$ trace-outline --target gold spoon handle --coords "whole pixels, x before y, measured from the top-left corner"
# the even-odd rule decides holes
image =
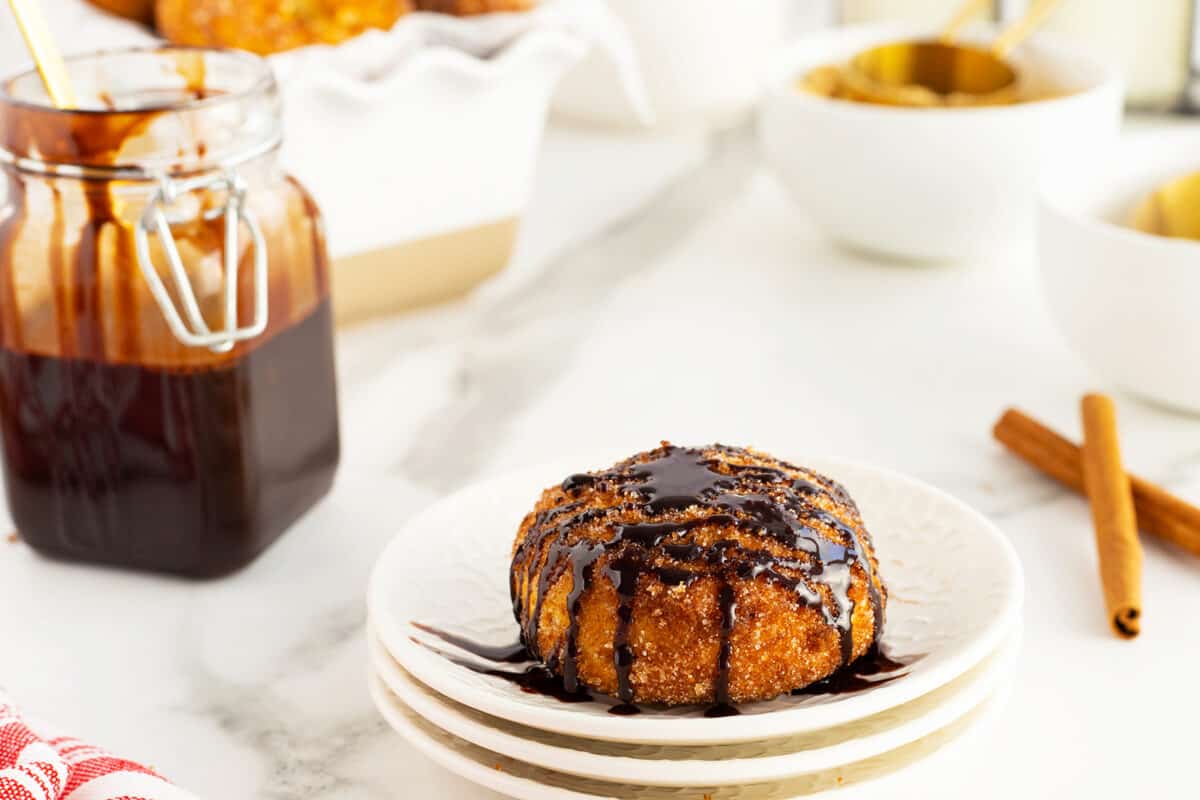
[[[952,44],[964,26],[993,4],[993,0],[967,0],[957,11],[954,16],[943,29],[939,38],[943,44]]]
[[[64,61],[53,39],[48,25],[37,0],[9,0],[19,28],[32,55],[52,102],[59,108],[73,108],[77,106],[76,98]]]
[[[1024,15],[1000,34],[991,46],[992,54],[1002,59],[1038,27],[1045,19],[1060,0],[1034,0]]]

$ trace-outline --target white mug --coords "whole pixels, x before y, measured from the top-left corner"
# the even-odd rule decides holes
[[[765,71],[770,59],[800,23],[809,27],[825,14],[810,0],[607,0],[611,11],[623,21],[633,45],[654,123],[668,125],[697,122],[719,124],[737,120],[752,108],[763,92]],[[555,110],[568,118],[597,124],[625,126],[642,124],[628,87],[624,87],[615,65],[601,53],[594,53],[566,76],[553,101]]]

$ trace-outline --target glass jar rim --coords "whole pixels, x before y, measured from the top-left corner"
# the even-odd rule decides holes
[[[35,100],[16,96],[11,88],[19,82],[39,75],[35,66],[0,79],[0,103],[41,113],[60,113],[66,115],[110,115],[114,113],[164,113],[202,109],[228,102],[234,102],[256,94],[273,90],[275,86],[274,74],[268,62],[262,57],[252,53],[234,49],[172,44],[151,44],[98,50],[64,56],[68,72],[75,66],[88,62],[130,55],[161,55],[176,53],[217,56],[241,64],[255,73],[250,84],[244,89],[201,97],[182,98],[178,101],[132,107],[78,107],[62,108],[54,105],[48,95],[43,99]]]
[[[51,103],[37,70],[25,70],[0,82],[0,166],[27,173],[100,180],[156,181],[163,175],[190,175],[235,166],[277,149],[282,141],[282,123],[277,83],[269,63],[258,55],[236,50],[163,44],[102,50],[73,56],[65,62],[83,99],[77,106],[60,108]],[[132,139],[137,141],[131,150],[123,146]],[[138,136],[153,129],[158,135]]]

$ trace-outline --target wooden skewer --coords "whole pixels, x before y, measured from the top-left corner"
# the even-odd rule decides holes
[[[77,107],[76,96],[64,61],[51,33],[37,0],[9,0],[19,28],[35,62],[48,94],[56,107],[65,109]]]

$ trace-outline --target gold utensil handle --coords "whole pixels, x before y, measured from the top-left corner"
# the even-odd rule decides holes
[[[36,0],[8,0],[20,29],[52,101],[57,108],[74,108],[78,103],[63,59],[53,39],[40,6]]]
[[[952,44],[964,26],[993,4],[994,0],[968,0],[957,10],[954,16],[943,29],[939,37],[941,42],[945,44]]]
[[[1059,0],[1034,0],[1024,15],[1002,32],[993,43],[991,49],[993,54],[998,58],[1003,58],[1037,28],[1058,4]]]

